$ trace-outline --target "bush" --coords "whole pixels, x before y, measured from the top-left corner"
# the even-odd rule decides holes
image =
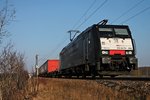
[[[13,46],[10,44],[8,44],[2,51],[0,57],[0,71],[1,75],[0,76],[1,76],[0,85],[1,95],[0,93],[2,100],[12,100],[19,97],[15,97],[14,93],[20,91],[18,90],[23,90],[25,86],[27,83],[28,76],[28,72],[23,68],[25,68],[24,57],[22,54],[18,53],[16,52],[18,51],[13,50]]]

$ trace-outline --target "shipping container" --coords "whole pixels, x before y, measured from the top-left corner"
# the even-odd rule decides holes
[[[48,60],[48,73],[56,71],[58,71],[60,66],[59,64],[59,60]]]
[[[60,65],[59,60],[55,59],[51,60],[48,60],[42,65],[41,66],[39,69],[39,75],[47,75],[52,73],[57,72],[59,71]]]

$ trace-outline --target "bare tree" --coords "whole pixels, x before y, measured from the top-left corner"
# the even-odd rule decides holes
[[[0,52],[0,100],[22,100],[24,95],[25,87],[27,84],[28,77],[28,73],[25,69],[25,66],[24,55],[20,53],[19,54],[16,50],[15,51],[13,46],[10,42],[8,45],[3,48]],[[15,17],[15,10],[9,5],[8,0],[0,0],[0,45],[1,44],[3,37],[8,35],[7,26],[12,22]],[[1,4],[2,4],[4,5],[1,6]]]
[[[5,2],[3,7],[1,8],[0,9],[0,43],[2,39],[2,38],[7,35],[8,35],[8,32],[6,28],[15,17],[15,12],[14,8],[11,8],[8,4],[8,0],[4,0],[4,2]],[[2,2],[1,0],[0,4]]]
[[[0,82],[0,86],[1,94],[3,100],[13,100],[13,97],[16,100],[17,97],[18,99],[17,92],[17,91],[22,90],[24,89],[27,83],[28,75],[27,71],[25,71],[24,67],[25,69],[24,56],[22,54],[18,53],[16,52],[18,51],[13,50],[13,46],[10,44],[8,44],[2,51],[1,55],[0,56],[0,74],[1,72],[0,77],[1,75],[0,80],[1,78]],[[16,95],[13,94],[17,93],[16,94]]]

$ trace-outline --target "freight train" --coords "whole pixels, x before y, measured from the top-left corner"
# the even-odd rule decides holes
[[[109,76],[113,77],[122,74],[126,74],[132,70],[136,70],[138,67],[138,61],[136,57],[135,58],[136,52],[135,42],[132,37],[131,32],[128,26],[126,25],[107,25],[107,20],[104,20],[99,23],[93,25],[85,30],[81,33],[72,41],[65,47],[64,47],[60,53],[60,67],[58,71],[58,76],[69,76],[69,77],[73,76],[77,76],[77,77],[81,76],[86,79],[86,76],[91,76],[93,77],[98,76],[102,77],[103,76]]]

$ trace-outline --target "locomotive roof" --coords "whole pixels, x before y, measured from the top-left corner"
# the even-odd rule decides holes
[[[98,26],[99,27],[106,27],[111,28],[116,27],[120,28],[118,27],[124,27],[128,28],[128,25],[103,25],[93,24],[93,25],[84,30],[82,33],[86,32],[90,30],[94,27]]]

